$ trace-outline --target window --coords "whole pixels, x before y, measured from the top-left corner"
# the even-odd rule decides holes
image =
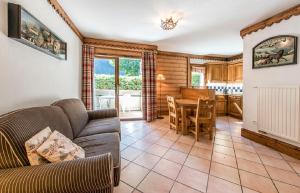
[[[200,87],[205,86],[205,67],[202,67],[192,66],[191,75],[191,86],[194,87]]]

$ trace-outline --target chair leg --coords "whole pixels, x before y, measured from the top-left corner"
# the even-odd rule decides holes
[[[209,139],[212,140],[213,136],[213,129],[211,124],[208,125],[209,129],[208,127],[209,131]]]
[[[196,122],[195,124],[195,128],[196,136],[195,134],[196,140],[196,141],[200,141],[200,124]]]
[[[176,116],[175,120],[175,124],[176,134],[178,134],[179,130],[179,120]]]

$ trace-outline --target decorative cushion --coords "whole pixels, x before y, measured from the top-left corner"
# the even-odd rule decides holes
[[[49,161],[53,163],[55,163],[63,161],[67,161],[85,157],[85,153],[83,149],[77,145],[75,144],[69,139],[62,134],[57,131],[54,131],[49,137],[37,150],[38,153]]]
[[[46,127],[46,128],[39,132],[30,139],[29,140],[25,142],[25,148],[27,153],[28,159],[31,165],[39,165],[47,163],[49,163],[49,161],[44,158],[37,153],[37,149],[46,141],[51,134],[52,132],[50,128],[48,127]]]

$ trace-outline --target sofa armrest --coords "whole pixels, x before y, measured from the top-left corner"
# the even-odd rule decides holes
[[[117,110],[115,109],[102,109],[104,110],[100,110],[88,111],[89,120],[100,119],[113,117],[117,117],[118,115]]]
[[[36,166],[29,166],[16,168],[4,169],[0,170],[0,192],[19,193],[61,193],[79,192],[83,193],[94,192],[113,192],[113,166],[112,157],[110,153],[98,156],[57,163],[53,163]]]

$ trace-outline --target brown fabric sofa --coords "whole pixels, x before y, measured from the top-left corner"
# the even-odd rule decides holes
[[[82,102],[78,99],[67,99],[56,102],[51,106],[30,108],[16,111],[0,116],[0,192],[19,193],[52,193],[56,192],[63,193],[112,193],[114,185],[118,185],[120,177],[120,121],[117,116],[117,112],[113,109],[87,112]],[[58,163],[53,163],[37,166],[30,166],[24,145],[27,140],[47,126],[53,130],[57,130],[69,138],[75,143],[84,148],[86,153],[86,158]]]

